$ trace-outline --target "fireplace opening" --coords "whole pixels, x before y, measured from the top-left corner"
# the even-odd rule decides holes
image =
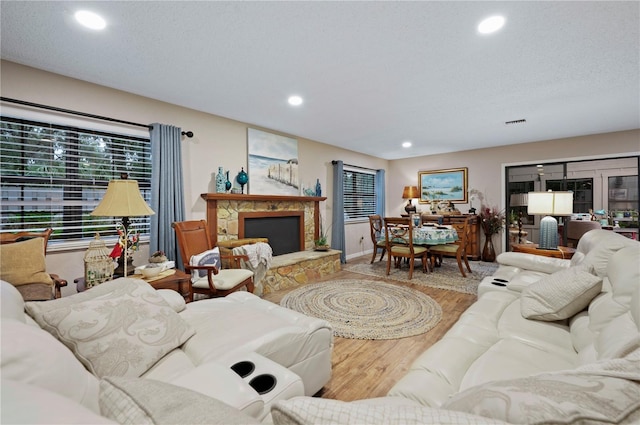
[[[280,255],[304,250],[304,225],[303,212],[261,212],[239,213],[239,238],[267,237],[273,251],[273,255]]]

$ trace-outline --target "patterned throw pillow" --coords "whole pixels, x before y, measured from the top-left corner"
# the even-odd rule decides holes
[[[551,321],[561,320],[571,317],[581,311],[602,291],[602,278],[596,276],[581,266],[577,266],[560,271],[544,277],[523,289],[520,299],[522,316],[528,319]]]
[[[178,315],[148,283],[137,279],[119,279],[114,281],[108,282],[77,295],[47,302],[32,302],[24,304],[27,311],[42,328],[48,331],[67,346],[85,366],[90,372],[99,377],[107,375],[137,377],[144,373],[168,352],[180,346],[195,333],[194,329]]]
[[[221,265],[220,255],[220,251],[218,247],[209,250],[197,255],[193,255],[190,259],[190,266],[210,266],[212,265],[220,269]],[[207,276],[207,270],[192,270],[192,283],[194,283],[201,278]]]
[[[121,424],[139,425],[144,424],[222,424],[226,425],[243,424],[259,424],[257,420],[230,406],[220,401],[189,389],[150,379],[108,377],[102,379],[100,383],[100,408],[103,415]]]

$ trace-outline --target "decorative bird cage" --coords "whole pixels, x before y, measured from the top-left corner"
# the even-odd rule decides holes
[[[91,241],[84,257],[85,272],[84,276],[85,280],[85,287],[88,288],[98,285],[113,278],[114,268],[114,264],[113,260],[109,255],[110,253],[103,241],[99,239],[99,234],[96,232],[95,240]]]

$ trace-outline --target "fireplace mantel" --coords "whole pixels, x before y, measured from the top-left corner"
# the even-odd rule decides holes
[[[223,193],[204,193],[200,196],[206,201],[207,207],[207,220],[213,241],[217,246],[218,240],[225,240],[237,238],[237,234],[230,230],[225,225],[222,229],[219,222],[219,203],[227,209],[221,213],[228,214],[230,209],[234,211],[236,220],[238,211],[265,211],[290,210],[289,205],[303,205],[304,210],[310,209],[313,217],[313,229],[311,234],[305,236],[305,244],[311,247],[314,240],[318,239],[319,235],[319,221],[320,217],[319,208],[319,202],[326,200],[326,197],[304,196],[270,195],[240,194]]]

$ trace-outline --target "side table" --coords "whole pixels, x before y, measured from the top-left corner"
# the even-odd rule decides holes
[[[191,279],[191,275],[184,272],[176,268],[174,273],[168,276],[158,279],[143,279],[141,275],[135,275],[135,277],[147,281],[150,285],[156,289],[170,289],[175,290],[182,295],[187,303],[193,301],[193,293]],[[84,277],[74,279],[74,283],[76,283],[78,292],[83,292],[85,289],[85,281]],[[133,277],[134,275],[129,276]]]
[[[571,259],[577,250],[573,248],[562,246],[558,246],[558,250],[543,249],[539,249],[537,244],[512,244],[511,247],[513,252],[520,252],[532,254],[541,256],[564,259]]]

